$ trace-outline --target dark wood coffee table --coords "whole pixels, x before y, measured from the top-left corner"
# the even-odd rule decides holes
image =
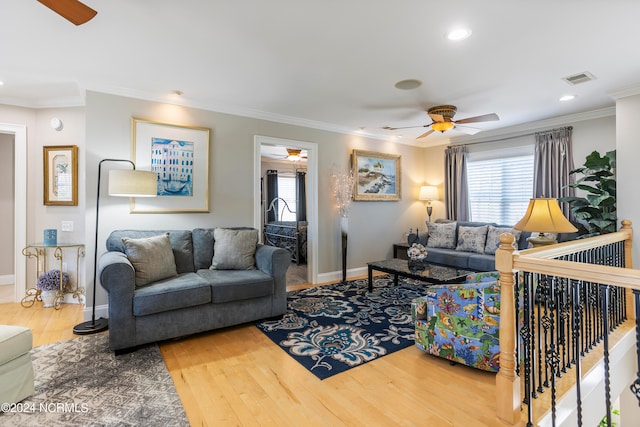
[[[367,263],[368,267],[368,289],[371,293],[373,289],[373,272],[374,270],[392,274],[394,278],[394,286],[398,286],[398,277],[405,277],[419,280],[429,284],[439,284],[462,283],[466,278],[466,276],[476,272],[468,270],[464,270],[425,261],[417,263],[412,261],[411,265],[408,260],[395,258],[386,260]]]

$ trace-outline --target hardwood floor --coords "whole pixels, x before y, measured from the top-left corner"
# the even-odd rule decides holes
[[[459,365],[451,366],[447,361],[427,355],[416,348],[411,347],[321,381],[285,353],[253,325],[248,324],[161,343],[160,348],[192,426],[430,426],[496,427],[504,424],[495,417],[495,375]],[[34,331],[34,346],[75,338],[71,328],[82,320],[82,306],[65,304],[61,310],[45,309],[38,305],[25,309],[18,304],[0,304],[0,323],[26,325]]]

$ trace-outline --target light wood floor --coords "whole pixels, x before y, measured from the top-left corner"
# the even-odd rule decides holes
[[[160,344],[161,351],[192,426],[429,426],[492,427],[505,425],[495,417],[494,375],[459,365],[452,366],[444,360],[427,355],[413,346],[321,381],[292,359],[253,325],[242,325]],[[82,320],[82,306],[66,304],[61,310],[45,309],[38,305],[26,309],[17,304],[0,304],[0,323],[26,325],[34,331],[34,346],[75,338],[71,328]]]

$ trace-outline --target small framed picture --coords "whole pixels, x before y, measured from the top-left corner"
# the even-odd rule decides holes
[[[359,150],[353,150],[352,159],[352,169],[355,175],[355,186],[353,199],[357,201],[397,201],[401,199],[401,156],[376,152]]]
[[[78,202],[78,179],[77,146],[73,145],[67,146],[43,146],[44,194],[44,205],[61,206],[77,206]]]

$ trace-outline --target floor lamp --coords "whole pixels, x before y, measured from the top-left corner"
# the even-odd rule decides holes
[[[123,197],[151,197],[157,195],[157,174],[153,172],[136,170],[133,162],[129,160],[117,159],[104,159],[99,162],[98,169],[98,177],[96,205],[95,241],[94,252],[93,291],[92,320],[81,323],[77,325],[73,328],[73,333],[79,335],[84,335],[96,333],[108,329],[108,319],[104,318],[96,319],[95,313],[96,309],[97,260],[100,191],[101,183],[101,170],[103,162],[122,162],[129,163],[133,168],[129,170],[118,169],[109,171],[109,195]]]

